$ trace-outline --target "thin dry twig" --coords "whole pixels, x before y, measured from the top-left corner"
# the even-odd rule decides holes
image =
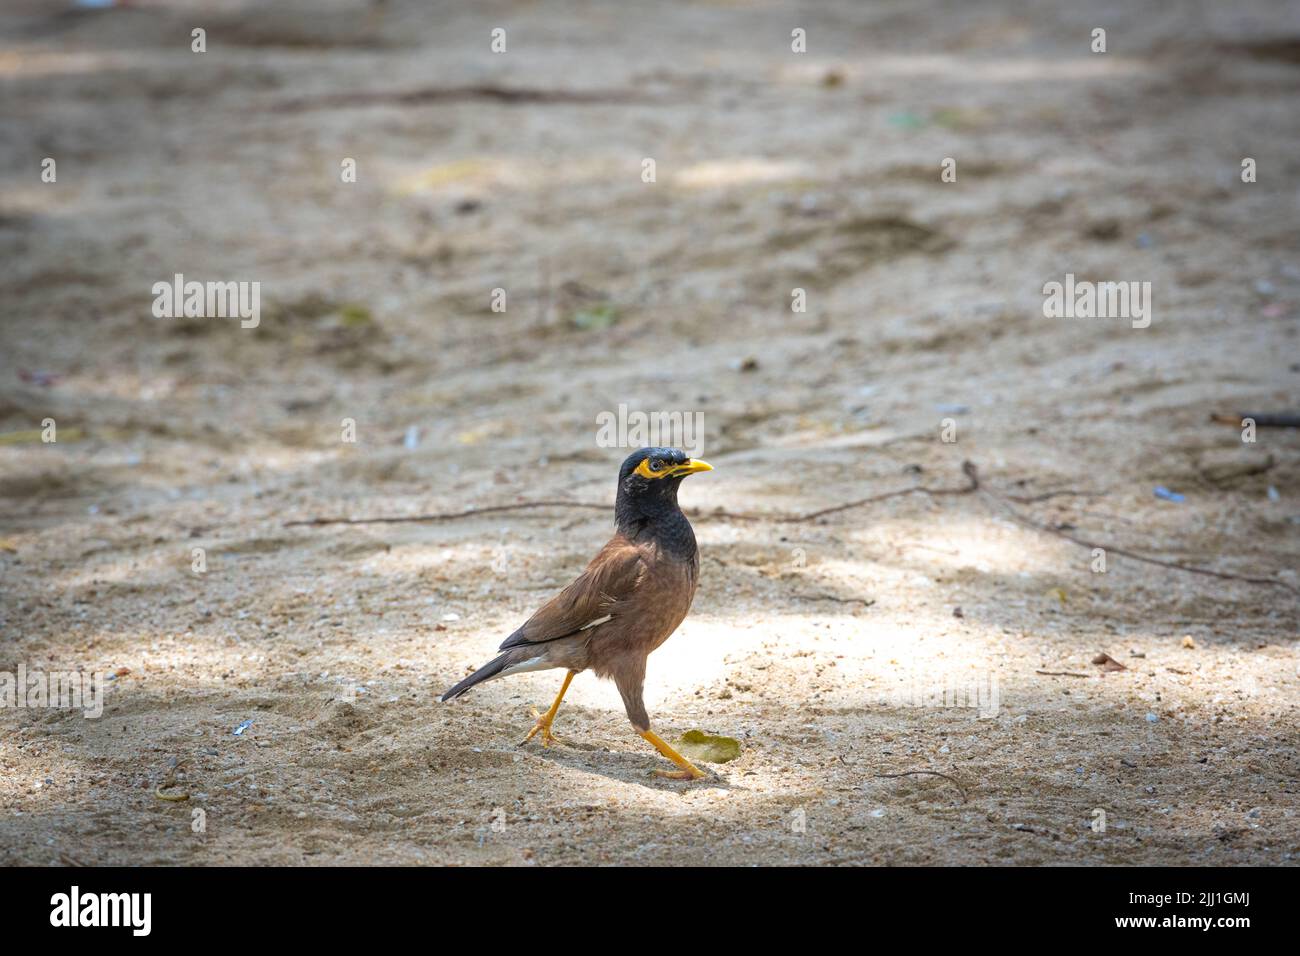
[[[827,593],[811,594],[801,594],[791,595],[797,599],[813,601],[820,600],[843,604],[860,604],[866,607],[872,606],[876,603],[876,599],[859,598],[853,597],[843,597]]]
[[[940,777],[952,783],[958,790],[961,795],[963,803],[967,802],[967,794],[965,789],[960,782],[951,776],[941,772],[929,770],[915,770],[905,772],[889,774],[875,774],[877,778],[893,779],[911,776],[922,775],[930,775]]]
[[[1025,527],[1055,536],[1091,550],[1099,548],[1140,562],[1185,572],[1227,580],[1236,580],[1254,584],[1280,587],[1299,594],[1297,588],[1279,579],[1254,575],[1247,575],[1204,568],[1142,554],[1113,544],[1083,538],[1056,527],[1028,518],[1013,507],[1006,498],[981,488],[981,492],[987,499],[996,503],[1015,521]],[[971,462],[964,462],[963,469],[975,467]]]
[[[932,489],[918,486],[878,494],[802,514],[729,512],[721,508],[708,512],[690,509],[685,512],[691,517],[743,521],[762,521],[786,523],[805,523],[835,513],[896,497],[917,493],[935,496],[970,494],[978,489],[978,479],[974,478],[973,483],[964,488],[944,489]],[[315,526],[331,524],[410,523],[419,522],[440,522],[488,514],[528,509],[556,507],[607,510],[611,508],[609,504],[555,500],[545,500],[475,508],[458,512],[421,514],[406,516],[367,518],[321,517],[286,522],[286,526]]]
[[[427,87],[404,90],[382,90],[360,91],[287,99],[276,104],[273,109],[280,112],[301,112],[306,110],[368,107],[377,105],[422,106],[439,103],[486,101],[509,106],[553,104],[598,104],[623,103],[653,104],[661,101],[636,90],[586,90],[515,88],[479,84],[453,87]]]
[[[1106,496],[1104,492],[1084,491],[1069,489],[1063,489],[1029,496],[1006,496],[1007,500],[1023,504],[1043,502],[1058,497],[1090,497],[1097,498]]]
[[[1249,419],[1255,422],[1256,427],[1261,428],[1275,427],[1280,428],[1300,428],[1300,414],[1294,413],[1275,413],[1245,412],[1237,414],[1216,413],[1210,414],[1211,421],[1236,427],[1242,427],[1245,420]]]
[[[920,486],[889,491],[800,514],[730,512],[720,509],[709,512],[687,511],[691,517],[741,521],[764,521],[784,523],[806,523],[834,514],[897,497],[913,494],[922,494],[933,497],[960,496],[979,493],[1005,511],[1011,519],[1027,528],[1052,535],[1089,549],[1099,548],[1140,562],[1183,572],[1259,585],[1281,587],[1294,593],[1300,593],[1295,586],[1275,578],[1213,570],[1142,554],[1120,546],[1083,538],[1056,527],[1029,518],[1013,507],[1012,501],[1022,503],[1047,500],[1059,495],[1099,496],[1098,492],[1062,490],[1034,496],[1016,497],[997,494],[983,487],[975,464],[967,459],[961,466],[969,484],[958,488],[929,488]],[[559,508],[609,510],[609,504],[555,500],[544,500],[483,507],[454,512],[366,518],[320,517],[285,522],[285,526],[317,526],[335,524],[350,524],[441,522],[528,509]]]
[[[605,504],[556,500],[543,500],[468,509],[460,512],[430,513],[402,516],[389,516],[368,518],[318,517],[285,522],[285,526],[317,526],[333,524],[345,524],[412,523],[449,521],[495,513],[542,508],[568,508],[608,510],[610,506]]]

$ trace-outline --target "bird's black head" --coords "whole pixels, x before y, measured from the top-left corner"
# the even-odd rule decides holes
[[[712,470],[712,466],[701,460],[691,458],[680,449],[661,447],[641,448],[630,455],[621,466],[616,503],[616,521],[621,529],[626,523],[645,522],[681,514],[677,502],[677,491],[683,478],[691,474]]]

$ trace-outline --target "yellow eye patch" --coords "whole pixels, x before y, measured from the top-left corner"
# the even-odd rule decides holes
[[[658,471],[652,470],[651,463],[652,459],[648,458],[641,461],[637,466],[634,473],[648,479],[658,479],[670,476],[681,475],[687,475],[699,472],[712,470],[712,466],[702,460],[694,459],[689,460],[685,463],[661,467]]]

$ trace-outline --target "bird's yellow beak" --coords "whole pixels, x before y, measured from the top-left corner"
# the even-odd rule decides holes
[[[673,468],[671,474],[676,475],[686,475],[713,470],[713,466],[705,461],[698,459],[691,459],[686,463]]]

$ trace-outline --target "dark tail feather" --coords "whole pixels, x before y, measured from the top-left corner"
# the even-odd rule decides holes
[[[441,701],[448,701],[461,695],[475,685],[499,675],[509,664],[511,657],[510,653],[505,653],[494,659],[443,693],[439,699]]]

